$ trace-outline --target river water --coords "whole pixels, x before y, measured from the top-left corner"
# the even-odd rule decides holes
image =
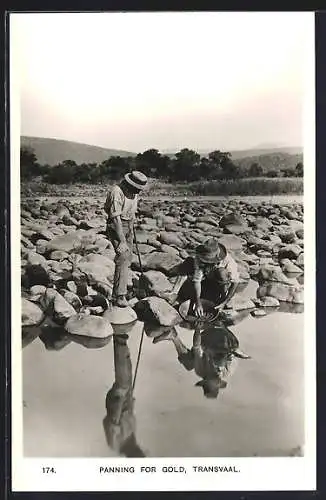
[[[145,201],[169,201],[191,201],[195,202],[200,201],[222,201],[229,202],[233,200],[236,201],[242,201],[248,203],[260,203],[285,204],[303,203],[303,195],[281,195],[251,196],[165,196],[160,194],[152,197],[150,196],[143,197]],[[74,202],[86,201],[90,202],[94,201],[94,196],[74,196],[72,198],[65,196],[42,196],[24,197],[23,200],[39,200],[51,202],[61,200],[64,202],[73,199]],[[96,199],[100,199],[104,201],[105,197],[96,195],[95,192]]]
[[[303,387],[304,381],[303,314],[277,311],[260,318],[254,318],[250,315],[229,329],[238,337],[241,350],[250,355],[252,359],[234,359],[226,388],[221,390],[216,400],[204,397],[202,388],[195,385],[199,378],[193,370],[189,371],[179,362],[173,342],[166,340],[153,344],[152,338],[145,336],[134,393],[137,442],[147,456],[155,457],[252,456],[287,456],[300,453],[300,449],[304,444],[304,408]],[[114,381],[113,341],[101,349],[89,349],[73,342],[59,351],[47,351],[38,338],[23,350],[24,446],[25,455],[31,457],[102,457],[118,455],[107,445],[102,422],[106,414],[105,398]],[[129,333],[129,346],[133,369],[135,368],[142,323],[137,322]],[[179,338],[188,348],[192,346],[193,331],[177,327]]]

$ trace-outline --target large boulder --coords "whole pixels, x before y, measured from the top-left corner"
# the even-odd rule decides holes
[[[42,255],[39,254],[32,251],[29,251],[27,255],[27,262],[32,265],[39,265],[43,267],[45,270],[47,267],[47,262],[46,258]]]
[[[168,245],[174,245],[179,248],[180,248],[184,246],[184,239],[176,233],[174,232],[170,232],[162,231],[159,236],[159,239],[161,243]]]
[[[164,274],[159,271],[151,270],[147,271],[140,277],[139,286],[149,291],[151,294],[159,296],[162,293],[170,291],[172,288],[172,284]]]
[[[304,304],[304,293],[303,286],[299,285],[296,286],[294,285],[291,286],[283,283],[270,282],[262,284],[257,290],[257,297],[260,298],[267,296],[274,297],[280,301],[292,303],[297,304]]]
[[[126,307],[122,308],[114,306],[112,306],[105,311],[102,317],[108,321],[112,325],[127,325],[136,321],[137,321],[137,315],[135,311],[130,307]]]
[[[280,260],[283,259],[297,259],[297,258],[303,251],[301,247],[299,245],[295,244],[289,244],[282,247],[284,248],[280,248],[278,253],[278,257]]]
[[[285,226],[281,226],[276,232],[277,235],[281,238],[282,242],[288,244],[295,243],[297,238],[295,231],[290,227]]]
[[[268,282],[274,282],[283,284],[293,286],[297,285],[297,280],[294,278],[290,278],[286,276],[280,268],[280,267],[272,265],[265,265],[260,268],[257,274],[255,279],[261,284]]]
[[[42,322],[44,318],[44,314],[41,308],[33,302],[30,301],[25,298],[21,298],[21,317],[22,327],[26,327],[38,325]]]
[[[239,214],[234,212],[231,212],[231,213],[224,215],[219,222],[219,227],[224,228],[228,226],[247,226],[247,222],[246,219]]]
[[[72,305],[63,297],[57,292],[51,305],[50,309],[52,313],[52,316],[55,322],[61,325],[64,324],[67,319],[76,314],[76,311]]]
[[[169,272],[173,267],[181,263],[182,259],[178,256],[172,253],[162,252],[153,252],[147,255],[146,254],[146,259],[141,259],[143,260],[142,265],[144,270],[156,270],[165,273]],[[140,267],[138,261],[134,261],[133,264],[134,269],[140,270]]]
[[[251,224],[254,228],[258,229],[264,232],[268,232],[273,226],[272,222],[267,218],[258,216],[254,220]]]
[[[46,286],[50,284],[51,280],[48,272],[42,265],[38,264],[27,264],[25,268],[25,275],[27,279],[28,286],[31,287],[34,285],[42,285]]]
[[[144,255],[152,252],[155,251],[155,247],[151,246],[153,245],[143,244],[139,244],[138,247],[140,254],[142,254]]]
[[[238,295],[234,295],[231,299],[226,305],[226,309],[233,309],[236,311],[246,310],[255,308],[255,304],[254,303],[251,299],[242,297]]]
[[[246,244],[246,240],[235,235],[231,234],[226,234],[219,238],[218,239],[219,243],[223,244],[226,248],[228,250],[241,250]]]
[[[139,320],[145,322],[143,323],[148,323],[165,326],[172,326],[176,324],[181,322],[181,318],[177,311],[166,301],[158,297],[149,297],[138,301],[134,308],[136,312]]]
[[[112,284],[115,270],[115,265],[113,261],[107,257],[99,254],[90,254],[80,259],[77,265],[78,270],[84,274],[87,278],[88,282],[91,284],[101,283]]]
[[[63,251],[69,253],[71,252],[80,246],[82,237],[82,233],[76,231],[72,231],[69,233],[67,233],[61,236],[57,236],[50,241],[47,246],[48,251],[53,251],[58,250]]]
[[[77,314],[69,318],[65,325],[65,329],[74,341],[80,343],[86,347],[101,347],[110,341],[113,335],[113,329],[110,323],[105,318],[93,315],[83,314]],[[92,340],[96,342],[88,342]]]

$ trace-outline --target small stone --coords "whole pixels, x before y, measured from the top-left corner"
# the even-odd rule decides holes
[[[257,306],[262,307],[279,307],[280,305],[280,304],[279,300],[274,297],[270,296],[264,296],[259,299],[255,299],[254,301]]]
[[[265,309],[254,309],[250,314],[254,317],[262,317],[267,315],[266,311],[263,310]]]

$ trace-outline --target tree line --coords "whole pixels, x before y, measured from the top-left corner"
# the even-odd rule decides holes
[[[228,180],[247,177],[303,177],[303,162],[298,162],[295,168],[285,168],[278,170],[270,170],[265,172],[259,162],[254,162],[246,169],[233,161],[230,153],[217,150],[210,153],[206,156],[202,156],[196,152],[187,148],[182,149],[172,157],[161,153],[155,149],[150,149],[136,155],[126,157],[112,156],[99,164],[95,163],[84,163],[78,164],[74,161],[68,159],[53,166],[39,163],[34,151],[30,147],[22,146],[20,152],[21,179],[26,181],[40,176],[43,181],[53,184],[69,184],[78,182],[85,183],[97,183],[120,179],[125,173],[131,170],[139,170],[143,172],[149,177],[159,179],[166,182],[209,180]]]

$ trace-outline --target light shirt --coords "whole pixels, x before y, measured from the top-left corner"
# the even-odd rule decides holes
[[[138,199],[137,193],[133,199],[126,197],[119,185],[114,185],[108,193],[104,207],[105,212],[108,214],[109,219],[113,219],[115,217],[120,216],[121,220],[132,221],[135,217],[137,209]]]
[[[240,280],[239,275],[238,267],[235,261],[230,254],[227,254],[226,257],[219,262],[214,265],[210,272],[214,271],[214,269],[223,269],[226,271],[230,281],[237,282]],[[200,263],[196,257],[194,259],[194,272],[192,278],[192,282],[200,282],[206,277]]]

